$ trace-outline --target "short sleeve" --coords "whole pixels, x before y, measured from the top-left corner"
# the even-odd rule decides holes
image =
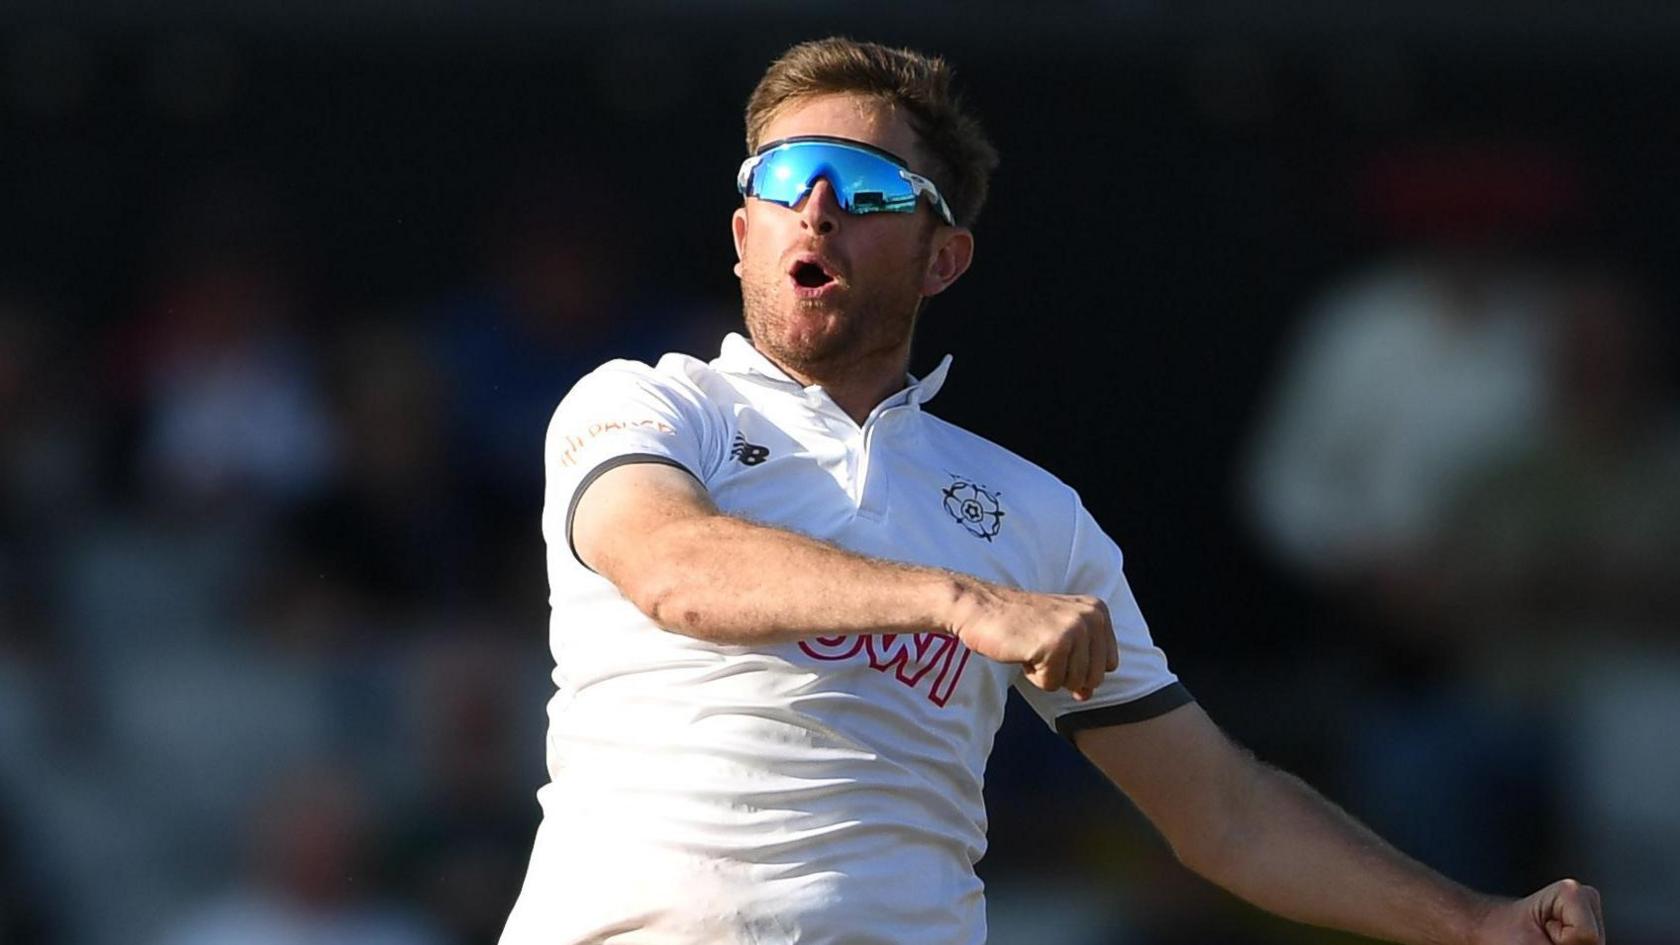
[[[718,466],[720,423],[697,389],[640,362],[616,361],[603,366],[581,379],[559,404],[548,427],[545,444],[546,490],[542,530],[551,548],[566,547],[576,559],[570,529],[579,498],[598,477],[614,467],[634,463],[659,463],[682,469],[704,484]]]
[[[1120,655],[1118,668],[1106,676],[1088,701],[1078,702],[1065,689],[1047,693],[1018,676],[1015,687],[1038,715],[1068,739],[1080,729],[1146,720],[1192,701],[1192,697],[1168,667],[1165,654],[1154,642],[1125,576],[1121,550],[1076,498],[1075,523],[1063,593],[1092,595],[1103,599],[1108,605]]]

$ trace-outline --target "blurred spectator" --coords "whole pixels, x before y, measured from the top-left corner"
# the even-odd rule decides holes
[[[1552,380],[1545,438],[1495,461],[1460,496],[1434,558],[1441,634],[1460,642],[1481,685],[1554,720],[1567,804],[1561,818],[1580,832],[1571,854],[1585,874],[1613,892],[1619,937],[1661,942],[1672,930],[1675,889],[1680,889],[1680,812],[1671,801],[1680,796],[1680,463],[1680,412],[1665,387],[1656,322],[1644,287],[1614,267],[1576,272],[1564,297],[1562,327],[1549,359]]]
[[[303,324],[305,300],[280,236],[286,232],[278,197],[268,191],[264,168],[233,167],[196,185],[164,228],[145,309],[119,342],[119,374],[133,384],[144,413],[140,465],[153,496],[190,510],[208,502],[227,508],[261,510],[273,504],[286,504],[318,488],[332,468],[332,438]]]
[[[97,383],[83,379],[86,390],[112,398],[107,406],[126,412],[134,437],[128,461],[135,490],[78,528],[61,528],[67,538],[50,566],[68,655],[92,692],[112,706],[103,722],[116,726],[137,724],[117,706],[135,686],[158,685],[139,668],[162,661],[180,669],[196,658],[215,665],[263,563],[267,530],[275,515],[321,487],[332,468],[333,438],[305,338],[303,290],[288,254],[289,227],[264,167],[236,165],[194,180],[152,232],[150,268],[141,276],[144,298],[138,317],[116,324]]]
[[[377,851],[366,806],[368,800],[357,782],[341,773],[303,769],[282,778],[251,814],[249,858],[245,869],[225,892],[180,916],[159,940],[160,945],[437,945],[445,940],[424,918],[409,909],[386,903],[368,869]]]
[[[338,476],[286,523],[289,540],[324,574],[353,587],[373,608],[381,630],[414,622],[417,616],[440,606],[459,607],[487,580],[485,573],[497,562],[491,545],[500,535],[474,514],[473,498],[449,462],[446,389],[439,360],[402,319],[365,318],[354,321],[337,337],[331,354],[334,421],[340,436]]]
[[[452,384],[454,446],[473,480],[493,498],[517,504],[516,515],[526,522],[539,501],[542,472],[542,441],[552,411],[579,376],[612,358],[657,359],[687,325],[675,324],[665,309],[651,304],[665,247],[636,248],[626,227],[609,225],[631,202],[605,189],[624,178],[579,169],[607,165],[574,155],[561,167],[546,160],[539,171],[516,171],[487,211],[474,249],[480,254],[480,282],[446,300],[438,312],[436,341]]]
[[[1535,271],[1519,262],[1469,256],[1433,255],[1382,263],[1328,294],[1315,311],[1284,370],[1281,387],[1260,433],[1253,475],[1253,509],[1264,538],[1279,556],[1313,579],[1338,582],[1374,579],[1417,558],[1441,523],[1447,499],[1463,476],[1506,448],[1504,444],[1531,436],[1539,414],[1547,295]]]
[[[1376,160],[1360,176],[1362,203],[1391,238],[1414,248],[1364,271],[1321,297],[1285,365],[1277,394],[1259,429],[1248,482],[1251,514],[1269,551],[1339,609],[1335,633],[1324,635],[1341,654],[1336,674],[1364,685],[1359,712],[1340,715],[1348,805],[1399,846],[1460,880],[1488,888],[1514,888],[1530,881],[1524,867],[1537,855],[1523,820],[1543,810],[1548,785],[1517,773],[1535,769],[1543,750],[1539,728],[1519,707],[1503,706],[1462,670],[1465,655],[1457,640],[1435,632],[1430,557],[1466,480],[1538,437],[1547,398],[1546,354],[1558,297],[1554,280],[1524,246],[1574,208],[1579,196],[1567,170],[1545,154],[1518,148],[1428,148]]]
[[[1543,356],[1551,291],[1538,265],[1518,248],[1575,200],[1573,183],[1545,155],[1519,150],[1465,147],[1427,150],[1375,160],[1361,175],[1361,200],[1389,238],[1414,248],[1365,269],[1318,299],[1280,374],[1279,388],[1259,429],[1251,471],[1251,510],[1264,540],[1281,559],[1316,582],[1383,581],[1403,571],[1429,543],[1442,520],[1446,502],[1465,474],[1535,431],[1543,397]]]
[[[1432,551],[1458,630],[1475,631],[1474,640],[1488,642],[1506,659],[1508,645],[1518,639],[1576,646],[1584,642],[1578,627],[1585,620],[1623,627],[1612,639],[1671,639],[1680,625],[1680,416],[1664,390],[1660,340],[1645,289],[1614,269],[1575,274],[1562,297],[1560,330],[1550,350],[1545,435],[1525,448],[1501,453],[1459,492],[1449,518],[1451,524]]]
[[[149,420],[142,457],[152,485],[184,503],[225,498],[234,493],[255,500],[292,501],[319,486],[331,464],[330,435],[305,348],[289,331],[293,300],[281,274],[259,259],[203,261],[191,264],[161,288],[157,314],[147,330],[153,348],[145,369]]]
[[[1335,605],[1338,627],[1325,638],[1330,676],[1364,686],[1356,712],[1339,715],[1347,803],[1401,848],[1462,880],[1490,888],[1514,888],[1527,879],[1520,866],[1531,853],[1522,819],[1544,803],[1545,785],[1513,774],[1533,769],[1536,734],[1458,680],[1454,642],[1428,633],[1422,570],[1458,486],[1495,457],[1533,436],[1541,405],[1546,296],[1531,271],[1485,259],[1441,257],[1383,266],[1352,287],[1333,294],[1302,342],[1261,438],[1253,482],[1254,512],[1273,551]]]
[[[134,659],[172,658],[182,648],[214,646],[239,617],[241,604],[261,566],[266,532],[272,517],[323,486],[332,467],[333,438],[305,338],[303,290],[287,257],[285,220],[261,167],[236,167],[195,181],[153,234],[153,266],[143,277],[145,297],[140,316],[117,324],[98,383],[83,385],[112,399],[108,406],[127,413],[133,433],[131,496],[72,531],[52,565],[68,654],[97,694],[118,688],[115,677],[134,680]]]

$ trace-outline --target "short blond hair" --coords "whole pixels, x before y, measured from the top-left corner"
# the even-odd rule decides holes
[[[954,72],[942,58],[904,49],[834,37],[796,44],[770,65],[748,99],[745,118],[747,151],[755,153],[762,142],[763,131],[777,111],[791,101],[816,95],[846,93],[876,98],[905,112],[931,166],[926,169],[951,208],[959,226],[972,226],[985,202],[991,174],[998,164],[998,154],[974,115],[952,88]]]

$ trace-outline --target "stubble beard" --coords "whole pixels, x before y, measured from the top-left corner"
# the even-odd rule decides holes
[[[837,299],[811,300],[787,297],[784,290],[786,275],[778,270],[750,273],[742,278],[743,317],[753,344],[778,363],[808,377],[834,379],[881,357],[892,356],[907,350],[924,299],[919,292],[918,275],[926,263],[925,255],[906,269],[867,287],[852,283]]]

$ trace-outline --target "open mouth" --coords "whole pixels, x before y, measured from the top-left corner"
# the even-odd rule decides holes
[[[798,286],[805,288],[819,288],[832,282],[834,278],[819,265],[813,262],[801,262],[794,267],[792,273],[793,279]]]

